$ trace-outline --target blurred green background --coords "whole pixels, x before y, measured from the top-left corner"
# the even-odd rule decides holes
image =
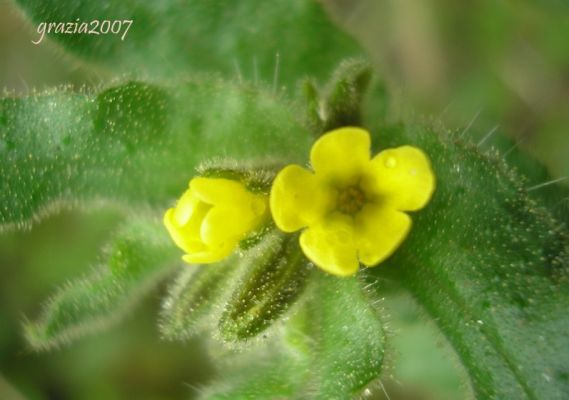
[[[482,0],[474,2],[458,2],[447,0],[326,0],[328,7],[345,29],[360,39],[370,55],[380,74],[401,103],[398,107],[439,119],[450,129],[462,129],[469,127],[468,134],[481,137],[496,126],[498,131],[514,139],[520,147],[534,154],[549,167],[552,174],[557,177],[569,175],[569,26],[569,2],[558,0],[518,1]]]
[[[392,94],[391,113],[402,116],[412,115],[443,122],[449,129],[464,130],[478,140],[494,129],[510,137],[516,145],[532,153],[548,166],[553,177],[569,176],[569,6],[556,0],[454,2],[447,0],[327,0],[323,3],[336,21],[364,44],[380,77],[384,79]],[[21,321],[37,315],[43,301],[60,285],[95,266],[100,248],[109,232],[118,222],[119,216],[108,210],[92,210],[87,213],[62,211],[36,225],[32,231],[2,233],[0,240],[0,399],[189,399],[216,374],[204,345],[198,340],[186,343],[169,343],[160,339],[156,323],[160,295],[155,293],[120,326],[95,337],[89,337],[56,352],[37,354],[28,349],[21,335]],[[392,399],[463,399],[469,390],[451,349],[408,297],[398,294],[389,295],[385,305],[390,314],[391,347],[382,384],[370,389],[369,398],[385,398],[384,389]],[[10,1],[0,1],[0,87],[19,94],[56,85],[99,86],[112,78],[108,71],[91,67],[64,53],[56,44],[47,40],[38,46],[31,44],[35,29]],[[491,137],[483,143],[489,148],[492,144]]]

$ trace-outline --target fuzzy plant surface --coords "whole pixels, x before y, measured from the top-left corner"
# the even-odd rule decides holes
[[[389,94],[368,65],[357,43],[334,26],[318,2],[310,0],[149,2],[17,0],[33,22],[119,18],[135,20],[127,39],[57,34],[48,36],[72,55],[117,74],[114,82],[103,87],[75,89],[64,86],[18,96],[7,93],[0,100],[0,231],[33,228],[34,222],[62,208],[84,208],[102,204],[122,211],[124,219],[110,237],[96,269],[63,285],[45,304],[41,313],[25,322],[25,334],[32,349],[47,350],[70,344],[77,338],[113,327],[164,280],[170,281],[157,321],[164,338],[183,341],[196,335],[210,338],[219,376],[198,392],[201,399],[354,399],[381,382],[390,336],[386,334],[387,315],[381,298],[406,289],[449,341],[467,373],[467,384],[476,399],[569,399],[569,212],[558,205],[569,193],[562,186],[539,186],[550,179],[542,165],[515,149],[506,163],[500,152],[512,144],[498,136],[491,150],[471,142],[467,136],[419,119],[395,120],[388,113]],[[335,277],[315,268],[300,250],[297,234],[285,234],[269,223],[261,234],[230,257],[213,265],[185,265],[160,220],[165,210],[173,204],[195,174],[246,177],[251,187],[264,190],[280,167],[293,163],[306,164],[311,144],[324,132],[346,125],[364,127],[372,133],[373,151],[409,144],[428,153],[438,184],[429,206],[413,215],[413,229],[403,244],[385,263],[347,278]]]

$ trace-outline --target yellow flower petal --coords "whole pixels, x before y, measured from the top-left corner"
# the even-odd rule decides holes
[[[334,130],[323,135],[316,141],[312,147],[310,155],[311,164],[317,176],[327,182],[343,184],[357,183],[358,176],[369,162],[370,158],[370,137],[368,132],[361,128],[349,127]]]
[[[356,238],[359,260],[367,266],[373,266],[384,260],[394,252],[405,239],[411,227],[411,218],[405,213],[392,209],[378,205],[368,204],[356,216],[355,220],[356,232]]]
[[[380,202],[385,202],[401,211],[413,211],[424,207],[430,199],[435,188],[435,177],[428,158],[420,149],[410,146],[403,146],[394,149],[390,149],[380,152],[370,163],[368,172],[371,178],[371,182],[366,182],[366,189],[377,195]]]
[[[331,196],[330,189],[324,187],[314,174],[296,165],[289,165],[279,172],[272,185],[270,197],[270,204],[272,215],[277,226],[282,230],[286,232],[292,232],[308,225],[319,219],[328,211],[331,201]]]
[[[233,246],[224,246],[214,249],[209,249],[206,251],[200,252],[196,252],[184,255],[182,258],[185,262],[192,264],[205,264],[217,262],[225,258],[231,254],[235,247]]]
[[[176,226],[180,232],[182,234],[192,241],[200,241],[200,226],[211,206],[201,201],[192,193],[191,189],[188,189],[177,202],[172,217],[172,224]]]
[[[357,272],[359,265],[357,257],[356,241],[352,219],[348,216],[337,213],[333,213],[317,224],[312,225],[303,232],[300,237],[300,246],[307,257],[315,264],[326,272],[339,276],[350,276]]]
[[[238,241],[242,239],[245,234],[253,230],[259,223],[260,215],[256,214],[251,207],[236,207],[218,206],[213,208],[205,217],[201,226],[201,237],[204,243],[208,246],[216,247],[231,243],[236,246]]]
[[[172,208],[165,213],[163,221],[169,233],[176,245],[186,252],[192,252],[204,250],[206,248],[201,241],[200,236],[200,225],[203,218],[209,209],[209,207],[203,205],[203,203],[197,206],[197,208],[195,213],[186,221],[186,225],[180,225],[179,221],[176,217],[176,209]]]
[[[185,245],[185,241],[183,237],[179,231],[180,230],[175,217],[174,218],[175,208],[171,208],[166,211],[163,218],[163,222],[169,233],[172,238],[178,247],[184,249]]]
[[[200,201],[197,197],[195,197],[189,188],[181,197],[177,202],[175,207],[173,217],[175,221],[178,226],[182,226],[187,223],[195,209],[199,205]]]
[[[243,203],[248,199],[251,194],[242,184],[236,181],[222,178],[213,178],[195,177],[190,182],[190,189],[195,196],[200,200],[209,204],[216,205]]]

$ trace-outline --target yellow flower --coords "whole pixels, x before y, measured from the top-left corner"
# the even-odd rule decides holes
[[[255,194],[247,190],[243,184],[229,179],[196,177],[189,182],[189,188],[178,201],[176,207],[168,209],[164,216],[164,223],[174,242],[187,253],[182,259],[189,263],[213,263],[227,257],[250,232],[258,228],[267,217],[268,205],[268,195]]]
[[[296,165],[289,165],[279,172],[273,183],[270,196],[270,208],[276,224],[282,231],[293,232],[306,227],[300,235],[300,246],[307,257],[315,264],[329,273],[340,276],[348,276],[357,272],[360,262],[367,266],[374,266],[390,256],[403,241],[411,228],[411,219],[404,211],[414,211],[426,206],[435,188],[435,178],[426,155],[418,148],[407,146],[384,150],[370,160],[370,137],[368,132],[360,128],[346,127],[324,134],[313,145],[309,156],[314,173]]]

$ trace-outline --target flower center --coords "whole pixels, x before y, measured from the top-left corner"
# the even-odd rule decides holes
[[[353,215],[360,211],[366,201],[366,197],[365,194],[359,186],[360,185],[353,185],[339,190],[337,200],[337,210],[341,212],[349,215]]]

